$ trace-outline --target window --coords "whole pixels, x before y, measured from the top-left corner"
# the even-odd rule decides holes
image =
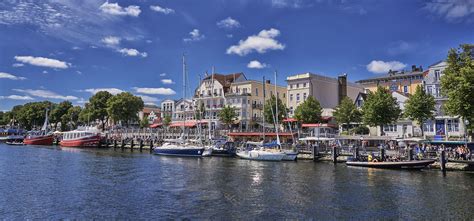
[[[435,77],[435,81],[438,81],[440,78],[440,70],[435,70],[434,73]]]
[[[296,95],[296,101],[299,102],[300,100],[300,94],[298,92]]]
[[[290,114],[293,114],[293,106],[291,106],[290,109]]]
[[[296,86],[296,88],[299,88],[299,83],[297,83]]]
[[[286,98],[286,93],[283,93],[283,98]]]
[[[293,94],[290,94],[290,101],[293,101]]]
[[[293,89],[293,84],[288,85],[290,86],[290,89]]]
[[[451,119],[447,120],[448,133],[449,132],[459,132],[459,120],[457,119]]]
[[[305,88],[306,87],[306,83],[303,83],[303,87]]]
[[[431,121],[427,121],[429,122],[424,123],[423,128],[424,131],[427,132],[434,132],[434,130],[433,123]]]
[[[305,101],[307,97],[307,94],[305,93],[303,93],[303,101]]]
[[[384,125],[384,129],[383,127],[384,132],[396,132],[397,130],[397,125]]]
[[[428,94],[433,95],[432,86],[428,86],[427,88],[427,92]]]
[[[258,88],[255,89],[256,96],[258,96]]]
[[[403,88],[403,92],[406,93],[408,93],[408,86],[405,85]]]

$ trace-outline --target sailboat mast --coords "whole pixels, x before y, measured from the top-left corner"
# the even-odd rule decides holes
[[[214,98],[213,94],[214,88],[214,78],[215,70],[214,66],[212,66],[211,81],[211,101],[214,102],[214,101],[213,97]],[[210,115],[212,114],[209,114],[209,119],[208,132],[209,140],[211,143],[211,138],[212,136],[211,131],[211,127],[213,120],[212,122],[211,117],[214,117]],[[211,108],[210,106],[209,108]]]
[[[182,124],[183,137],[184,139],[185,131],[186,113],[186,69],[185,56],[184,53],[182,57],[183,79],[183,101],[185,105],[184,104],[183,117],[183,126]]]
[[[280,145],[279,130],[278,128],[279,126],[278,104],[278,100],[277,83],[277,72],[275,69],[274,76],[275,80],[274,84],[275,92],[276,105],[275,118],[275,124],[277,140],[277,144]]]
[[[265,76],[263,76],[263,108],[262,112],[263,128],[263,143],[265,143],[265,113],[264,115],[265,107],[265,102],[266,92],[265,87],[266,89],[265,82]]]

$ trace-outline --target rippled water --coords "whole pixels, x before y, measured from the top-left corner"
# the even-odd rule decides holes
[[[302,162],[259,162],[215,157],[202,159],[161,157],[145,153],[90,149],[57,148],[22,146],[7,146],[0,143],[0,219],[167,219],[281,219],[288,218],[305,219],[309,218],[320,219],[467,219],[473,218],[474,174],[463,172],[448,172],[445,176],[437,170],[413,171],[380,170],[348,167],[342,164]]]

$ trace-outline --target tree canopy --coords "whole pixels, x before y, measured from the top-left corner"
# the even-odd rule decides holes
[[[337,122],[338,123],[342,125],[347,127],[350,123],[357,123],[361,122],[361,117],[362,117],[361,113],[358,109],[354,103],[350,98],[346,96],[342,99],[341,104],[336,107],[334,112],[333,114]]]
[[[470,44],[463,44],[457,49],[451,49],[448,54],[447,61],[448,67],[444,70],[444,74],[441,78],[441,93],[448,98],[444,106],[444,108],[448,114],[454,115],[458,115],[470,122],[467,126],[472,137],[474,126],[474,58],[473,60],[474,45]]]
[[[286,117],[287,111],[287,109],[285,105],[279,97],[278,100],[278,114],[276,114],[276,107],[275,109],[276,103],[276,97],[272,94],[271,98],[266,101],[265,106],[264,113],[266,122],[272,124],[274,123],[274,117],[278,116],[278,121],[281,125],[282,120]]]
[[[296,119],[302,123],[317,123],[321,121],[322,108],[318,100],[314,99],[311,95],[305,101],[296,108],[295,113],[294,115]]]
[[[228,127],[229,125],[233,124],[236,119],[237,119],[237,115],[235,112],[235,108],[228,105],[227,105],[222,108],[222,110],[218,113],[218,117],[221,122]]]
[[[20,126],[24,127],[25,129],[30,130],[34,128],[39,128],[44,123],[45,117],[45,110],[51,107],[52,103],[48,101],[44,101],[40,102],[33,102],[27,103],[23,105],[16,106],[12,109],[14,119],[18,122]]]
[[[61,123],[61,131],[63,131],[67,130],[67,123],[69,122],[67,118],[64,117],[68,112],[69,109],[73,107],[72,103],[69,101],[64,101],[56,105],[55,104],[51,111],[50,116],[50,121],[53,125],[54,123],[54,127],[55,131],[57,128],[57,124],[60,123]]]
[[[435,101],[433,96],[425,92],[421,85],[418,85],[414,94],[411,96],[409,98],[405,104],[404,116],[412,120],[416,120],[422,127],[426,120],[433,119],[436,110],[435,107]],[[422,136],[423,134],[423,128],[422,131]]]
[[[99,91],[91,97],[89,98],[88,113],[88,117],[92,120],[99,120],[101,123],[102,128],[106,127],[105,126],[105,123],[108,121],[109,115],[107,110],[108,104],[107,102],[113,97],[113,95],[107,91]]]
[[[121,122],[128,126],[132,121],[137,121],[138,119],[137,113],[143,109],[144,103],[142,99],[128,92],[123,92],[111,97],[107,102],[107,112],[109,117],[113,119],[116,123],[120,121]]]
[[[386,88],[379,86],[376,92],[369,92],[367,98],[362,107],[363,118],[363,122],[368,125],[373,126],[380,126],[381,133],[383,134],[383,125],[391,124],[397,121],[401,113],[401,110],[397,101],[391,94],[391,92]]]

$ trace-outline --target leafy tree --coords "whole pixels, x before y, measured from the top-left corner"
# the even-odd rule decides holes
[[[221,122],[228,128],[231,124],[233,124],[236,119],[237,119],[237,115],[235,112],[235,108],[228,105],[227,105],[222,108],[222,110],[218,113],[218,117]]]
[[[435,101],[432,95],[426,93],[422,86],[418,85],[414,94],[411,96],[409,98],[405,104],[404,116],[405,116],[412,120],[416,120],[422,127],[426,120],[433,119],[435,112]],[[422,130],[422,136],[424,135]]]
[[[137,113],[143,109],[144,103],[142,99],[128,92],[123,92],[110,98],[107,102],[107,108],[108,116],[112,118],[116,122],[120,121],[128,126],[130,122],[138,120]]]
[[[474,58],[473,60],[474,52],[474,45],[470,44],[462,44],[459,49],[451,49],[448,54],[447,61],[448,67],[444,70],[444,74],[441,79],[441,92],[449,98],[444,105],[444,108],[448,114],[454,115],[458,115],[469,121],[468,127],[470,135],[473,136],[474,124]]]
[[[304,123],[317,123],[321,121],[322,108],[319,102],[311,96],[309,96],[305,101],[296,108],[295,113],[295,117],[299,122]]]
[[[107,91],[99,91],[91,97],[90,96],[88,110],[90,115],[88,117],[92,120],[99,120],[103,129],[105,128],[105,124],[108,120],[109,116],[109,114],[107,110],[108,106],[108,102],[113,96],[112,94]]]
[[[44,123],[45,117],[45,109],[51,107],[52,103],[48,101],[44,101],[42,102],[33,102],[27,103],[20,107],[19,109],[15,110],[15,119],[18,120],[20,126],[24,127],[28,130],[30,130],[34,127],[40,127]]]
[[[78,121],[83,124],[89,124],[91,118],[91,114],[90,107],[89,103],[86,103],[84,108],[81,111],[79,115],[79,119]]]
[[[8,122],[7,118],[8,112],[6,112],[0,111],[0,125],[6,125]]]
[[[344,97],[341,102],[335,109],[334,113],[333,114],[336,120],[339,124],[343,125],[343,127],[346,126],[346,129],[350,124],[351,123],[359,123],[361,120],[361,114],[352,100],[348,97]]]
[[[364,123],[371,126],[380,126],[381,134],[383,134],[383,126],[394,122],[398,119],[401,113],[401,110],[397,101],[391,94],[389,90],[383,87],[379,86],[374,94],[372,91],[368,93],[367,99],[362,106],[363,120]]]
[[[352,128],[350,131],[350,133],[358,135],[363,135],[368,134],[370,133],[370,129],[366,126],[357,126],[359,127]]]
[[[276,103],[276,98],[273,94],[270,99],[266,101],[265,106],[264,113],[265,117],[265,121],[271,124],[275,123],[274,122],[274,120],[273,116],[278,116],[278,121],[280,124],[285,117],[287,113],[287,109],[285,105],[283,103],[279,97],[278,100],[278,115],[274,114],[276,113],[276,107],[275,109]]]
[[[5,117],[7,118],[8,122],[8,124],[14,125],[19,122],[18,121],[21,111],[21,110],[23,107],[23,105],[17,105],[12,108],[12,109]]]
[[[76,129],[79,122],[79,118],[81,111],[82,113],[82,108],[79,106],[74,106],[69,109],[66,115],[63,115],[63,117],[62,121],[67,122],[71,127],[71,129]]]
[[[171,123],[172,120],[170,115],[166,115],[163,120],[163,126],[168,127]]]
[[[140,127],[143,128],[147,128],[149,126],[149,122],[148,117],[144,116],[142,120],[140,122]]]
[[[51,111],[50,117],[51,117],[50,121],[53,125],[54,123],[54,130],[57,130],[57,125],[60,121],[61,125],[61,131],[63,131],[67,129],[67,122],[68,124],[67,116],[68,110],[73,107],[72,103],[69,101],[63,101],[54,107]]]

